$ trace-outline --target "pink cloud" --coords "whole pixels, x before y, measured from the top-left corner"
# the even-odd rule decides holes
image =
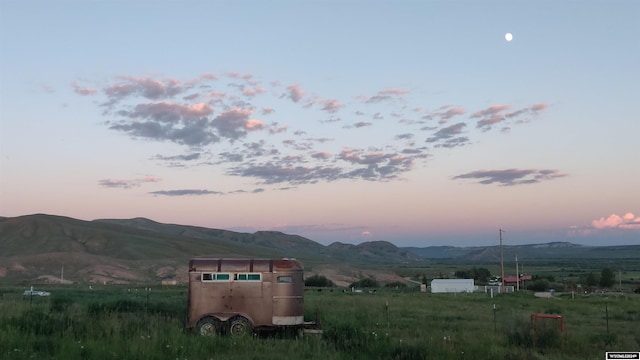
[[[84,87],[83,87],[79,85],[75,82],[74,81],[71,85],[75,93],[85,96],[90,95],[97,93],[97,90],[92,88]]]
[[[422,117],[422,118],[426,120],[430,120],[435,118],[439,118],[439,124],[445,124],[449,122],[449,120],[456,116],[462,115],[466,113],[466,110],[462,107],[459,106],[455,107],[451,105],[446,105],[439,108],[438,111],[428,114]],[[472,117],[479,112],[476,112]],[[481,114],[477,116],[482,116]]]
[[[356,98],[363,102],[368,103],[378,103],[384,101],[391,100],[393,96],[397,96],[404,95],[410,92],[408,90],[393,88],[388,89],[379,91],[376,95],[370,97],[362,96],[357,96]]]
[[[166,79],[162,81],[156,80],[149,78],[140,78],[128,76],[122,76],[118,78],[124,81],[108,87],[104,89],[105,94],[111,98],[118,99],[135,94],[139,94],[148,99],[157,99],[170,97],[185,91],[185,88],[181,86],[179,80],[171,79]]]
[[[227,95],[226,93],[217,91],[214,91],[207,94],[208,97],[217,99],[221,99],[226,97]]]
[[[322,110],[326,111],[330,113],[333,113],[337,111],[341,108],[345,106],[345,105],[340,103],[335,99],[324,99],[326,100],[321,100],[317,102],[321,104],[322,104]]]
[[[238,72],[227,72],[226,74],[228,77],[242,79],[247,80],[253,77],[252,76],[251,74],[242,74]]]
[[[210,115],[214,112],[214,108],[209,103],[198,103],[190,105],[184,105],[172,102],[166,102],[162,101],[153,103],[136,105],[135,109],[136,110],[129,115],[133,117],[151,117],[160,121],[176,121],[181,118],[196,118]]]
[[[266,91],[266,89],[261,87],[258,88],[248,89],[243,90],[243,95],[251,97],[256,95],[265,93]]]
[[[315,152],[311,154],[311,157],[317,159],[327,159],[331,158],[331,154],[328,152]]]
[[[636,217],[633,213],[629,212],[622,216],[616,214],[612,214],[606,218],[602,217],[599,219],[591,221],[592,226],[597,229],[609,229],[613,228],[624,229],[640,229],[640,217]]]
[[[521,108],[510,112],[506,112],[511,106],[499,104],[491,106],[485,109],[477,111],[470,116],[472,118],[478,118],[477,127],[486,130],[490,130],[492,126],[500,122],[501,122],[513,119],[514,123],[525,123],[538,116],[543,111],[547,109],[548,105],[544,103],[539,103]]]
[[[293,102],[297,102],[302,99],[302,98],[305,94],[305,93],[297,84],[293,84],[286,87],[289,92],[288,96]]]
[[[276,111],[272,108],[268,107],[263,107],[262,110],[262,115],[267,115],[272,113]]]
[[[390,88],[390,89],[383,90],[379,92],[379,94],[384,95],[400,95],[409,93],[409,91],[407,90],[394,88]]]
[[[244,124],[245,129],[250,131],[261,130],[265,128],[265,125],[263,121],[256,119],[250,119]]]
[[[493,105],[489,107],[489,108],[477,111],[471,115],[471,118],[480,118],[477,124],[477,128],[482,128],[486,130],[490,129],[492,125],[505,120],[505,116],[502,112],[510,107],[506,105]]]
[[[246,135],[246,130],[260,130],[264,128],[264,124],[262,121],[255,119],[249,119],[253,111],[249,109],[244,109],[234,108],[217,116],[211,123],[212,126],[216,128],[221,136],[232,139],[237,139]]]

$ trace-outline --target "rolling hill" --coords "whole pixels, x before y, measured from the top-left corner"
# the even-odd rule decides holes
[[[186,281],[188,259],[195,257],[238,257],[271,258],[291,257],[300,259],[308,269],[346,262],[350,265],[413,261],[421,261],[417,256],[386,242],[383,252],[379,250],[380,245],[376,243],[359,245],[359,249],[369,249],[350,253],[325,246],[300,236],[271,231],[259,231],[253,234],[191,226],[159,223],[145,218],[123,219],[104,219],[88,221],[53,215],[37,214],[10,218],[0,218],[0,277],[9,282],[31,281],[54,282],[64,281],[110,283],[155,282],[169,276],[180,282]]]
[[[468,263],[494,263],[500,260],[500,246],[480,247],[459,247],[443,246],[399,248],[388,241],[372,241],[356,245],[337,242],[326,246],[300,236],[273,231],[246,233],[184,225],[159,223],[145,218],[121,219],[103,219],[88,221],[53,215],[36,214],[16,217],[0,217],[0,280],[9,283],[67,282],[113,283],[152,283],[170,277],[180,282],[186,282],[188,260],[193,257],[234,257],[271,258],[292,257],[302,261],[308,274],[322,273],[340,285],[346,285],[366,275],[393,281],[400,279],[388,271],[376,270],[391,265],[420,265],[430,261],[450,261]],[[522,259],[629,259],[640,258],[640,246],[616,246],[598,247],[577,245],[565,242],[502,247],[505,259],[513,259],[516,254]]]

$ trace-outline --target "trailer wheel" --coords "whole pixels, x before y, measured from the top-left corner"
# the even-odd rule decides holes
[[[241,316],[237,316],[230,320],[229,325],[229,332],[231,336],[236,337],[243,337],[252,332],[252,328],[251,323],[245,318]]]
[[[214,337],[220,335],[222,329],[221,322],[217,319],[213,317],[206,317],[197,322],[196,329],[200,335]]]

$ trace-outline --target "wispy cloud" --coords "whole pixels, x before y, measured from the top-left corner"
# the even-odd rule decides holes
[[[389,88],[391,89],[380,90],[377,94],[370,97],[362,96],[355,97],[365,103],[371,104],[374,103],[378,103],[396,99],[400,98],[401,96],[409,93],[409,91],[407,90],[395,88]]]
[[[511,120],[515,123],[525,123],[538,116],[545,110],[548,108],[548,105],[543,103],[539,103],[510,111],[508,111],[512,106],[501,104],[497,105],[493,105],[485,109],[480,110],[473,113],[469,118],[478,119],[476,127],[484,131],[491,130],[494,125]]]
[[[71,85],[73,90],[76,94],[85,96],[89,95],[93,95],[97,93],[98,91],[97,89],[86,87],[81,86],[76,83],[78,82],[72,82]]]
[[[509,186],[538,183],[544,181],[551,180],[568,176],[569,175],[561,173],[557,170],[551,169],[507,169],[505,170],[481,170],[455,176],[453,179],[479,179],[478,183],[487,185],[490,184],[497,183],[503,186]]]
[[[459,106],[446,105],[441,107],[436,111],[427,114],[422,116],[422,119],[428,120],[437,119],[439,124],[445,124],[449,122],[454,117],[463,115],[467,112],[464,108]]]
[[[427,139],[426,142],[431,143],[437,143],[436,147],[449,147],[463,146],[468,144],[469,140],[467,137],[459,136],[463,131],[467,125],[462,122],[440,129],[433,134],[433,136]]]
[[[225,193],[221,192],[201,189],[184,189],[182,190],[163,190],[150,192],[150,194],[156,195],[171,196],[192,196],[213,195],[221,195]]]
[[[112,188],[116,188],[129,189],[139,187],[145,183],[156,183],[162,181],[160,178],[149,176],[145,177],[136,179],[105,179],[99,180],[99,185],[103,187]]]
[[[192,153],[186,155],[164,156],[159,154],[153,157],[153,159],[161,160],[166,161],[190,161],[197,160],[201,158],[201,153]]]

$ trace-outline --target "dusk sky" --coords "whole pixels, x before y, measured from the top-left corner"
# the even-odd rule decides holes
[[[84,220],[143,217],[162,222],[241,231],[272,230],[304,236],[323,244],[387,240],[399,246],[466,245],[496,245],[501,227],[506,245],[563,241],[589,245],[640,244],[640,1],[57,1],[0,1],[0,216],[10,217],[38,213],[67,216]]]

